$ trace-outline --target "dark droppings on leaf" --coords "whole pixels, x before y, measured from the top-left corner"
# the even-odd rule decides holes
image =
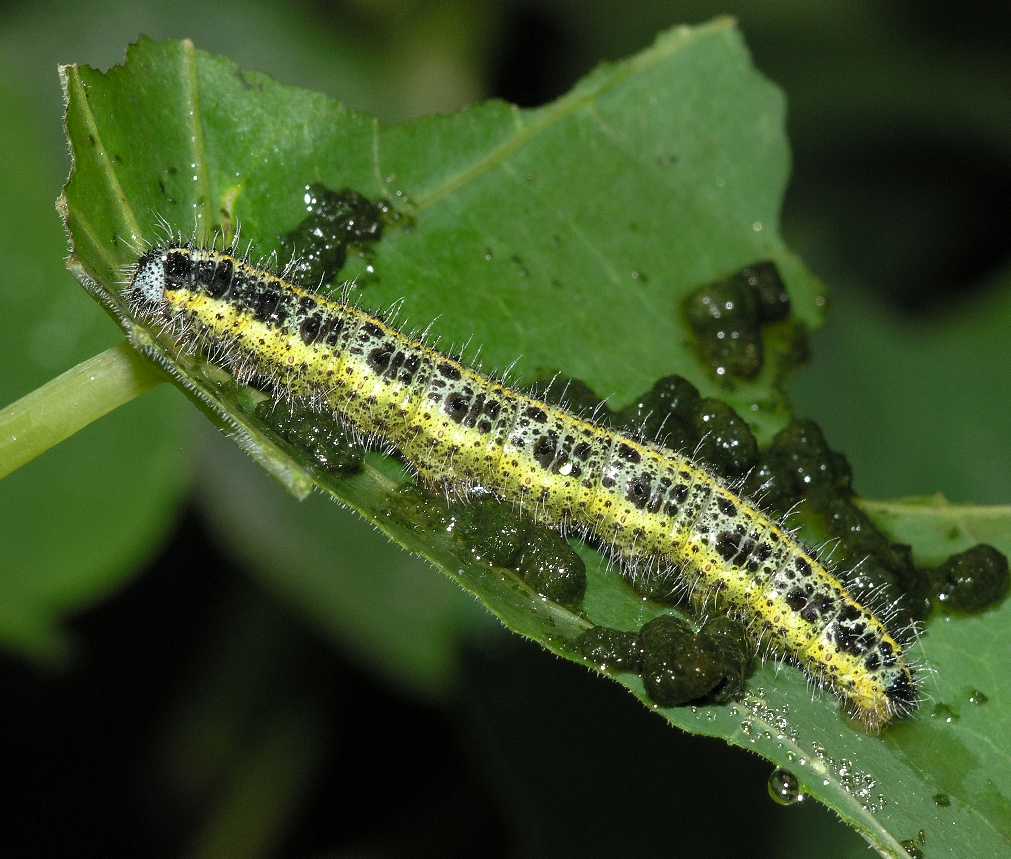
[[[527,543],[516,564],[516,570],[523,576],[530,587],[544,597],[562,605],[572,608],[578,607],[585,593],[586,585],[586,572],[584,563],[577,553],[555,532],[540,526],[534,526],[527,538]]]
[[[830,449],[819,426],[812,420],[794,420],[776,435],[764,458],[771,477],[775,480],[773,488],[780,507],[787,507],[800,497],[827,496],[851,492],[851,470],[846,458]]]
[[[353,440],[338,423],[317,412],[288,403],[265,400],[257,404],[254,415],[287,443],[307,454],[314,465],[331,474],[351,474],[361,469],[365,449]]]
[[[861,593],[875,592],[878,599],[889,603],[902,596],[895,617],[891,624],[897,631],[911,622],[926,617],[931,607],[928,575],[914,566],[910,546],[892,543],[854,503],[851,492],[839,492],[830,498],[814,498],[812,508],[823,516],[830,535],[841,539],[840,550],[835,557],[842,569],[852,569],[853,587]]]
[[[785,321],[790,315],[790,300],[777,268],[772,261],[762,261],[742,269],[729,276],[700,287],[685,299],[683,309],[704,358],[718,377],[754,378],[760,372],[763,362],[762,328],[767,324]]]
[[[727,279],[705,285],[688,296],[684,305],[688,321],[703,354],[718,376],[755,377],[761,368],[763,359],[757,295],[736,275]]]
[[[280,241],[286,255],[294,255],[298,261],[293,271],[293,278],[307,287],[331,283],[344,265],[349,249],[368,254],[370,246],[382,239],[384,228],[401,218],[388,201],[382,199],[374,201],[351,189],[333,191],[318,183],[306,185],[301,191],[306,217]]]
[[[681,376],[672,375],[659,379],[654,386],[616,416],[616,424],[627,432],[640,433],[647,439],[654,440],[675,451],[685,452],[702,461],[722,477],[729,479],[741,477],[753,468],[758,459],[757,441],[748,424],[725,402],[712,398],[701,398],[696,387]]]
[[[597,626],[586,631],[575,642],[576,651],[603,670],[638,672],[640,668],[641,652],[638,633],[628,632],[601,626]]]
[[[639,645],[642,652],[640,673],[648,695],[658,706],[673,707],[703,700],[721,685],[725,678],[723,660],[712,639],[707,636],[695,634],[687,624],[670,615],[661,615],[643,626],[639,634]]]
[[[514,567],[517,559],[534,524],[524,517],[514,514],[507,506],[490,497],[452,506],[458,508],[454,535],[469,545],[471,556],[490,565],[510,568]]]
[[[385,517],[399,518],[417,532],[424,533],[433,531],[446,530],[451,533],[455,528],[455,519],[452,510],[444,499],[423,491],[418,485],[407,484],[398,488],[389,501],[384,512]]]
[[[789,317],[791,307],[788,293],[775,264],[770,261],[763,261],[741,270],[737,275],[757,297],[759,318],[763,322],[783,321]]]
[[[419,533],[440,530],[448,534],[476,561],[512,570],[541,596],[570,608],[577,608],[586,592],[586,570],[582,559],[557,532],[537,523],[491,496],[478,497],[465,501],[447,501],[445,497],[430,494],[416,485],[401,488],[385,514],[406,519]]]
[[[990,545],[980,544],[953,556],[931,574],[931,584],[936,600],[944,609],[967,613],[978,613],[997,605],[1007,595],[1009,587],[1009,569],[1007,557]]]
[[[628,431],[641,432],[646,438],[657,439],[673,450],[691,450],[698,441],[691,426],[693,413],[700,396],[696,387],[681,376],[672,375],[660,378],[649,391],[640,396],[618,414],[617,423]]]
[[[757,441],[746,422],[729,406],[721,400],[706,398],[695,403],[692,411],[690,427],[698,440],[698,456],[712,467],[719,474],[725,478],[741,477],[757,463],[758,457]]]
[[[698,634],[711,642],[711,648],[720,660],[722,678],[711,691],[708,699],[716,703],[723,703],[737,698],[744,689],[745,683],[753,668],[753,654],[745,630],[741,624],[725,616],[717,616],[708,622]]]
[[[477,499],[472,502],[447,501],[446,497],[427,492],[418,485],[407,485],[399,489],[387,510],[387,515],[398,515],[420,532],[443,531],[466,544],[473,558],[493,566],[509,567],[513,565],[525,540],[532,523],[522,517],[511,515],[509,508],[491,497]]]
[[[924,859],[925,856],[926,832],[921,829],[917,833],[915,838],[905,839],[900,842],[902,847],[911,859]]]
[[[819,426],[815,422],[805,419],[792,421],[777,434],[746,482],[745,489],[751,495],[762,494],[765,504],[781,515],[802,499],[824,508],[835,498],[851,495],[851,471],[845,458],[830,449]]]

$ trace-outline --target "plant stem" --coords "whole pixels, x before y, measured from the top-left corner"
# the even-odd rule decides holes
[[[123,342],[73,367],[0,411],[0,480],[99,418],[139,396],[166,380],[165,376],[127,344]]]

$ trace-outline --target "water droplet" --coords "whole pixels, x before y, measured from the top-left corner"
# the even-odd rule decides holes
[[[973,704],[980,705],[986,704],[989,699],[982,691],[975,689],[970,690],[968,701]]]
[[[942,703],[938,703],[933,709],[931,714],[934,719],[938,719],[947,724],[951,724],[959,720],[959,714],[946,704]]]
[[[790,806],[804,801],[805,797],[800,788],[799,783],[795,775],[787,770],[780,768],[776,768],[769,777],[768,784],[769,796],[777,803],[784,806]]]
[[[934,803],[939,807],[949,807],[951,803],[950,797],[946,794],[942,793],[938,793],[933,796]]]

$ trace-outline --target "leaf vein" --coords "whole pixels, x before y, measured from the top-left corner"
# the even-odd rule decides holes
[[[207,163],[204,131],[201,117],[199,93],[199,85],[194,44],[188,39],[183,39],[182,44],[182,70],[181,79],[183,86],[183,102],[189,105],[188,114],[191,147],[193,155],[193,169],[197,171],[194,177],[198,183],[198,198],[196,202],[202,211],[196,216],[203,218],[204,232],[209,231],[214,220]]]

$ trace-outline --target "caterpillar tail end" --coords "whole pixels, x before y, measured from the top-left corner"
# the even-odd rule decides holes
[[[908,666],[903,666],[887,684],[860,694],[851,693],[847,698],[851,715],[863,724],[870,733],[878,734],[892,721],[907,717],[917,709],[921,699],[918,678]]]

